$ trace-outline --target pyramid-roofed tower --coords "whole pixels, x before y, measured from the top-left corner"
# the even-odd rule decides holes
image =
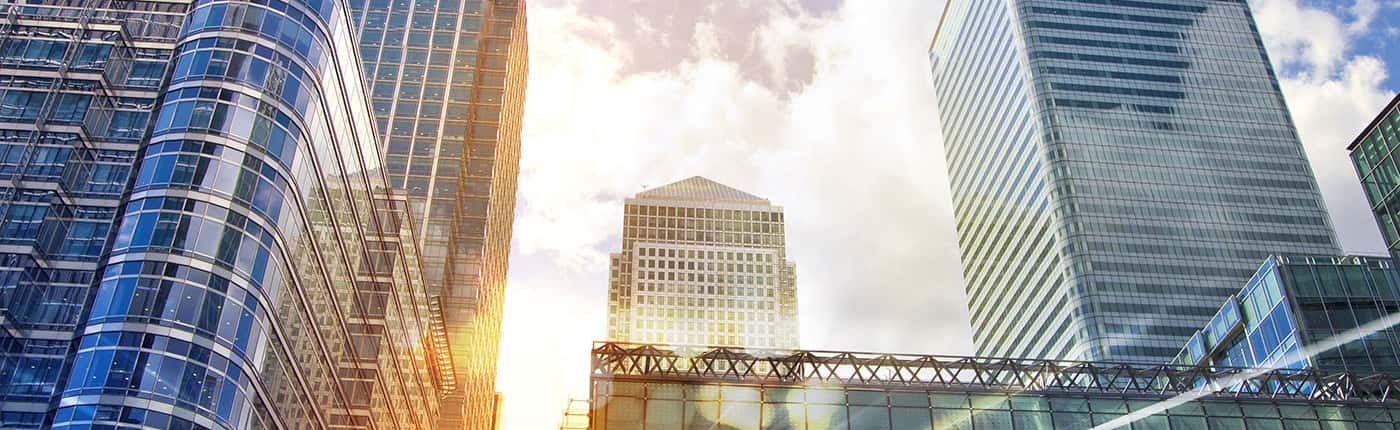
[[[700,176],[693,176],[664,186],[648,189],[625,201],[621,250],[610,255],[609,340],[677,344],[791,349],[798,347],[799,335],[795,282],[795,264],[786,258],[783,209],[768,200]]]
[[[701,176],[693,176],[688,178],[662,186],[645,190],[627,200],[627,204],[655,204],[717,209],[782,210],[779,206],[773,205],[769,200],[729,186]]]

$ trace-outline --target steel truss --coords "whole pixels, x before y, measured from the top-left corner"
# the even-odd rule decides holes
[[[1187,393],[1205,394],[1214,398],[1285,399],[1395,403],[1394,394],[1400,391],[1400,382],[1392,375],[1359,376],[1348,373],[1328,373],[1311,369],[1257,369],[1056,360],[1013,359],[825,351],[744,349],[723,347],[686,347],[614,342],[595,342],[592,354],[592,376],[596,379],[780,385],[834,385],[856,387],[1014,393],[1076,393],[1164,398]]]

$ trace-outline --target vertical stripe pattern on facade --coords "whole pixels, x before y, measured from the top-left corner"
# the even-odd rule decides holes
[[[1319,192],[1246,2],[1234,1],[1043,0],[953,0],[931,48],[976,342],[980,354],[1150,361],[1166,361],[1264,259],[1274,253],[1337,254],[1335,240]]]

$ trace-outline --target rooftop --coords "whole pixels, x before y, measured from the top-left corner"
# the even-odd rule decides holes
[[[682,201],[723,202],[730,202],[754,204],[769,204],[768,200],[728,186],[700,176],[694,176],[689,178],[659,187],[650,189],[637,194],[636,199]]]

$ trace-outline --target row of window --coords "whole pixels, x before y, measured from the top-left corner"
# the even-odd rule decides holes
[[[749,285],[776,285],[776,278],[772,276],[763,276],[703,273],[683,273],[646,270],[637,270],[637,280],[657,280],[691,282],[723,283]]]
[[[1272,209],[1293,211],[1308,210],[1320,210],[1320,205],[1317,199],[1266,195],[1258,193],[1245,194],[1233,193],[1198,192],[1164,186],[1152,187],[1144,187],[1131,184],[1082,180],[1066,180],[1055,188],[1064,196],[1077,196],[1087,199],[1091,197],[1106,198],[1114,198],[1140,201],[1144,204],[1178,204],[1189,201],[1193,204],[1211,204],[1215,205],[1272,207]]]
[[[783,212],[754,211],[725,209],[712,209],[688,207],[657,206],[643,205],[626,205],[626,215],[633,215],[711,219],[726,221],[750,221],[773,222],[783,222]]]
[[[733,345],[747,348],[756,347],[777,347],[777,341],[771,336],[761,336],[689,334],[664,332],[641,332],[632,336],[640,342],[664,343],[669,344],[680,343],[692,345],[702,344],[715,345]],[[624,427],[628,428],[638,428],[636,427]]]
[[[1325,230],[1315,229],[1311,232],[1290,230],[1262,231],[1248,231],[1242,228],[1221,229],[1206,227],[1201,225],[1158,223],[1150,225],[1122,223],[1115,219],[1102,220],[1081,215],[1074,222],[1066,223],[1065,234],[1079,234],[1128,235],[1134,238],[1146,239],[1152,237],[1189,239],[1194,238],[1211,238],[1224,241],[1259,242],[1278,242],[1327,246],[1333,242]]]
[[[716,263],[712,261],[706,262],[647,259],[639,259],[638,268],[651,268],[685,270],[728,271],[738,273],[751,273],[774,274],[774,266],[770,264]]]
[[[738,297],[774,297],[773,289],[760,287],[756,288],[746,287],[726,286],[722,285],[718,286],[712,285],[707,286],[693,285],[680,285],[642,282],[637,285],[637,291],[645,291],[667,293],[694,294],[705,294]]]
[[[294,61],[270,48],[247,41],[228,38],[205,38],[181,46],[173,61],[175,65],[171,80],[172,84],[193,80],[219,78],[239,81],[261,90],[263,96],[270,95],[294,108],[294,112],[306,112],[310,105],[320,106],[319,95],[314,93],[314,78],[308,77],[303,68]],[[166,95],[166,101],[177,98],[182,94]]]
[[[694,260],[698,259],[732,261],[744,261],[773,262],[775,257],[770,253],[759,253],[745,252],[686,249],[639,247],[636,252],[641,256],[667,258],[677,258]]]
[[[186,36],[203,31],[215,31],[229,29],[240,29],[260,35],[269,41],[275,41],[293,51],[312,64],[319,65],[328,60],[327,37],[317,20],[304,14],[299,10],[282,1],[248,0],[240,3],[209,3],[205,1],[197,2],[191,13],[191,17],[182,28],[182,34]],[[273,4],[275,9],[269,7],[269,3]]]
[[[659,295],[639,294],[633,298],[640,305],[679,306],[722,310],[727,308],[736,309],[757,309],[770,310],[774,308],[774,303],[770,300],[759,300],[731,299],[708,297],[683,297]]]
[[[198,87],[174,91],[167,94],[167,100],[160,110],[153,135],[190,130],[234,137],[264,151],[274,160],[289,168],[296,165],[299,147],[304,146],[306,141],[301,128],[292,118],[280,110],[254,97],[229,90]]]
[[[1242,174],[1200,169],[1186,169],[1181,166],[1173,167],[1163,167],[1108,165],[1104,163],[1070,161],[1056,164],[1055,170],[1063,178],[1141,183],[1157,182],[1164,185],[1180,186],[1201,189],[1215,188],[1232,189],[1251,188],[1282,192],[1311,191],[1315,183],[1308,178],[1289,179],[1281,175],[1262,176],[1259,171]]]

